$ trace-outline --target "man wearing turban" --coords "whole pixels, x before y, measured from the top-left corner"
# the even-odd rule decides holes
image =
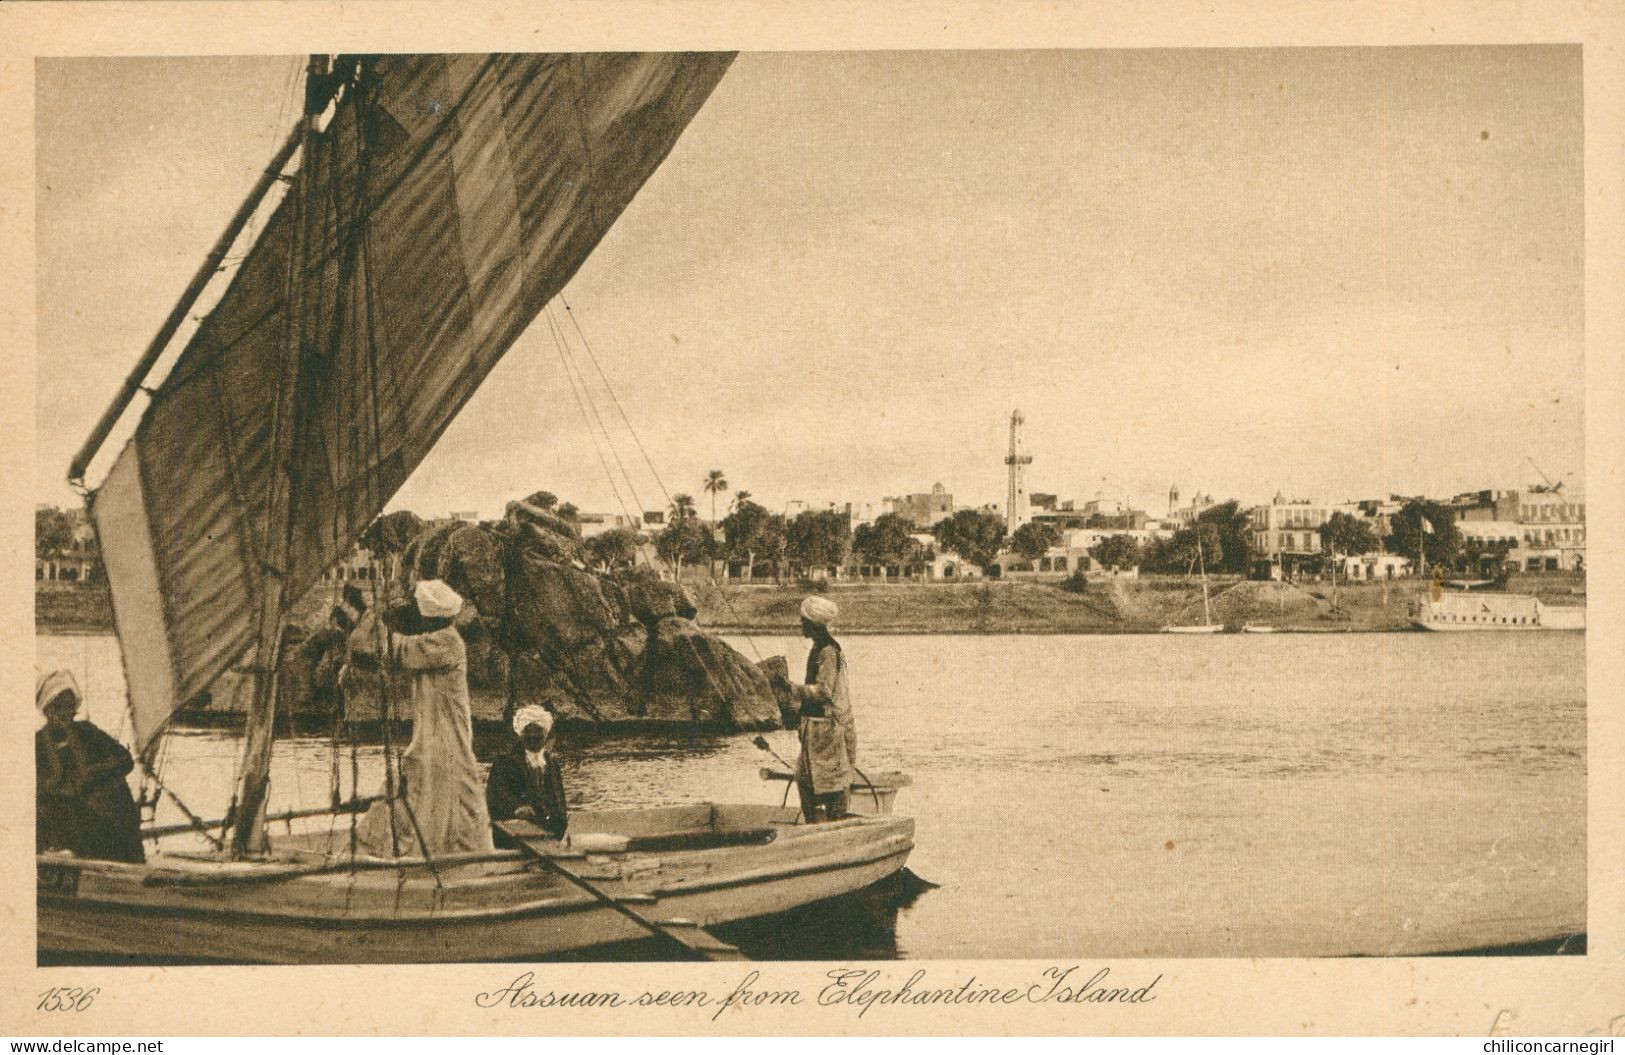
[[[88,721],[74,721],[82,696],[72,672],[60,669],[39,679],[36,689],[36,705],[47,721],[36,735],[37,810],[36,815],[36,851],[66,850],[80,857],[141,863],[145,860],[140,833],[140,814],[124,777],[134,769],[133,757],[124,746]]]
[[[373,664],[386,647],[395,668],[410,677],[413,738],[400,760],[397,787],[371,808],[360,825],[361,841],[367,852],[377,856],[420,856],[493,849],[492,835],[473,746],[465,644],[453,621],[462,609],[464,599],[442,580],[419,580],[414,591],[415,618],[401,618],[397,628],[387,632],[373,610],[364,615],[352,637],[352,663],[371,654]]]
[[[848,791],[854,776],[857,747],[857,735],[849,695],[847,666],[841,646],[830,630],[839,613],[836,605],[825,597],[809,596],[800,608],[802,634],[811,640],[804,685],[781,684],[790,698],[782,709],[786,728],[798,728],[801,748],[797,766],[797,785],[806,821],[835,820],[846,814]]]
[[[508,751],[494,760],[487,780],[486,799],[492,821],[512,819],[528,820],[556,838],[563,838],[567,827],[567,809],[562,772],[554,747],[553,716],[544,708],[535,705],[519,708],[511,723],[516,736]],[[498,832],[498,842],[506,838]]]

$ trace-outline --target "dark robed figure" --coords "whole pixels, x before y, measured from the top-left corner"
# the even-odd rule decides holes
[[[61,669],[40,679],[36,691],[36,705],[46,717],[46,724],[36,734],[36,851],[68,851],[79,857],[141,863],[145,858],[140,835],[140,814],[125,778],[135,768],[132,756],[124,746],[88,721],[74,721],[82,696],[72,673]]]
[[[516,819],[529,820],[556,838],[564,837],[568,820],[562,772],[553,747],[553,716],[541,706],[527,706],[515,713],[513,725],[517,738],[506,752],[494,760],[487,780],[486,797],[489,814],[493,821]],[[506,837],[499,832],[496,841],[503,843]]]

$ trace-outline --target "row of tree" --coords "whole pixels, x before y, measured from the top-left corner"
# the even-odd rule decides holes
[[[1507,542],[1464,541],[1450,509],[1439,503],[1414,499],[1389,519],[1387,536],[1379,537],[1369,519],[1337,511],[1318,529],[1321,553],[1333,561],[1379,550],[1415,559],[1421,553],[1432,566],[1475,569],[1483,558],[1503,559],[1513,546]],[[1247,574],[1254,554],[1248,514],[1233,500],[1203,511],[1194,525],[1176,532],[1173,536],[1144,543],[1129,535],[1109,536],[1090,549],[1089,554],[1104,567],[1122,569],[1137,567],[1154,573],[1187,574],[1199,566],[1218,574]]]
[[[905,517],[889,513],[853,529],[846,515],[832,510],[806,511],[792,518],[768,511],[743,490],[735,492],[726,515],[717,521],[718,498],[730,488],[721,470],[710,470],[702,484],[711,501],[711,522],[700,520],[692,495],[673,494],[665,526],[652,536],[624,527],[601,533],[584,542],[589,558],[605,570],[632,565],[641,547],[652,540],[659,558],[676,569],[722,561],[737,566],[747,579],[768,568],[775,577],[809,575],[855,563],[895,569],[915,569],[947,551],[986,571],[1003,552],[1036,561],[1061,541],[1054,526],[1032,521],[1007,537],[1004,518],[976,510],[959,510],[924,533]],[[1169,537],[1142,542],[1128,534],[1108,535],[1088,551],[1093,559],[1106,568],[1189,575],[1200,567],[1214,574],[1245,575],[1254,556],[1249,513],[1234,499],[1204,510],[1192,524]],[[1464,544],[1449,509],[1437,503],[1417,500],[1406,504],[1389,522],[1389,534],[1380,540],[1367,520],[1339,511],[1319,529],[1322,553],[1332,558],[1361,555],[1380,548],[1411,557],[1421,548],[1433,565],[1475,567],[1482,556],[1505,557],[1508,544]],[[378,521],[362,541],[376,552],[397,552],[424,522],[409,514],[393,514]],[[571,522],[580,514],[575,506],[541,490],[526,500]],[[37,538],[53,543],[63,536],[58,521],[46,518],[37,523]]]
[[[55,507],[36,507],[35,536],[37,558],[46,559],[68,551],[74,543],[74,520],[70,514]]]

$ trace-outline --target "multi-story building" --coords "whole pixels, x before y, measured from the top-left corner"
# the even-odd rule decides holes
[[[1337,512],[1359,515],[1360,509],[1356,503],[1330,503],[1305,500],[1288,500],[1278,493],[1268,505],[1254,506],[1250,512],[1252,558],[1255,575],[1267,575],[1272,578],[1293,574],[1307,561],[1319,562],[1322,550],[1319,529]]]
[[[883,498],[881,511],[901,516],[920,528],[930,528],[940,521],[949,517],[954,513],[953,495],[945,490],[941,482],[935,484],[930,492]]]
[[[1566,493],[1557,488],[1533,487],[1516,492],[1518,519],[1521,530],[1519,545],[1514,555],[1522,569],[1528,571],[1584,571],[1586,550],[1586,507],[1584,494]]]
[[[1083,529],[1093,529],[1111,533],[1144,531],[1152,525],[1152,519],[1145,511],[1131,508],[1124,500],[1098,496],[1080,506],[1070,500],[1055,503],[1054,508],[1036,509],[1029,516],[1033,522],[1046,523],[1062,532]]]
[[[1513,490],[1485,490],[1457,495],[1448,502],[1456,517],[1458,529],[1464,540],[1487,546],[1495,544],[1508,545],[1506,564],[1523,571],[1579,571],[1585,567],[1586,535],[1584,494],[1563,492],[1560,487],[1537,486]]]
[[[875,504],[871,502],[852,502],[848,501],[837,506],[837,510],[844,513],[853,529],[859,525],[871,523],[877,518],[877,512]]]
[[[1199,492],[1192,497],[1191,503],[1182,507],[1170,509],[1167,519],[1180,528],[1187,528],[1193,525],[1202,513],[1217,504],[1210,494]],[[1177,490],[1171,492],[1171,496],[1177,496]]]

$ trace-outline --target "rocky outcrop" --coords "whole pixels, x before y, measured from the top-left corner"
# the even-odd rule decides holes
[[[758,665],[694,622],[695,606],[684,590],[648,571],[608,575],[589,570],[579,533],[568,520],[532,504],[515,501],[499,524],[450,524],[424,531],[407,545],[402,556],[402,579],[441,578],[468,601],[455,622],[468,647],[470,681],[477,719],[500,720],[510,707],[540,703],[567,722],[608,726],[629,723],[729,731],[779,728],[779,701],[768,672],[783,665]],[[382,715],[381,675],[350,669],[343,696],[349,720],[374,720]],[[333,655],[306,649],[284,666],[285,676],[304,683],[310,701],[323,697],[327,689],[310,676],[333,670]],[[409,698],[406,681],[397,677],[390,690],[397,710]]]

